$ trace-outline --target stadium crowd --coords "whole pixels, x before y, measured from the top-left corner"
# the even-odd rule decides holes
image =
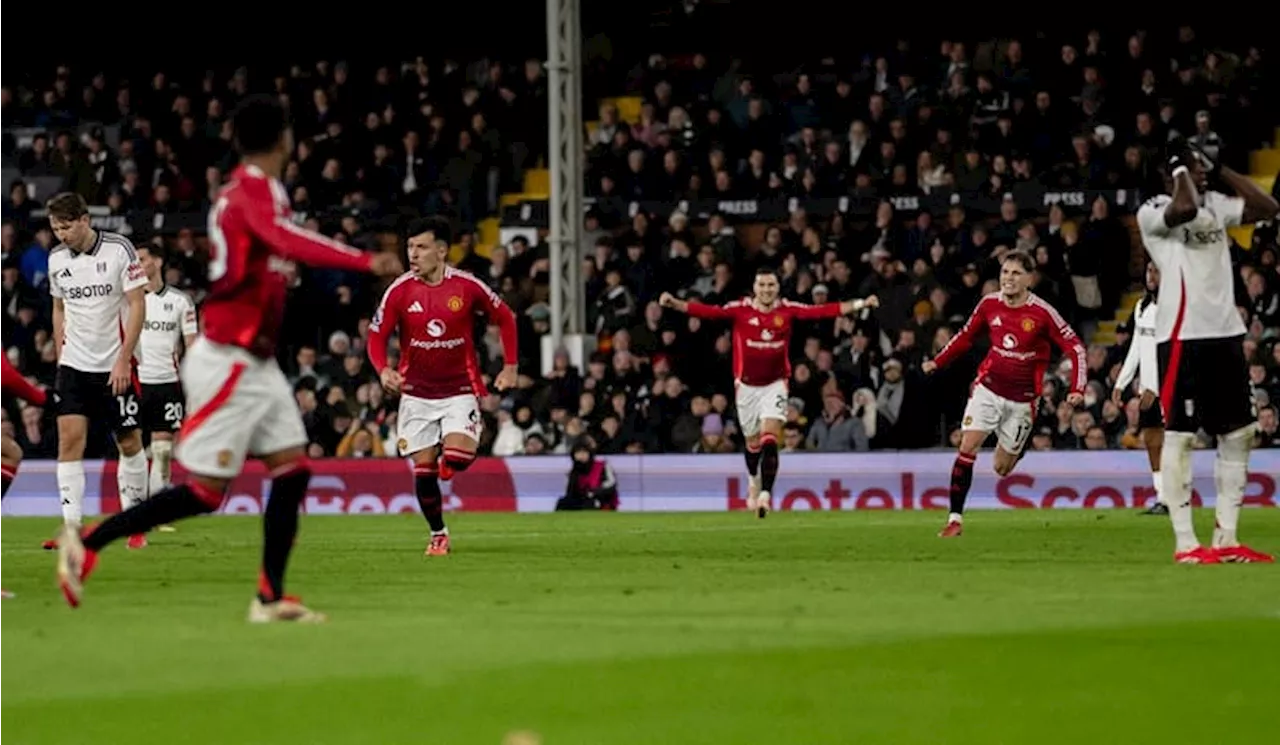
[[[368,251],[399,250],[384,240],[413,215],[450,216],[465,246],[458,264],[491,284],[521,314],[521,377],[515,393],[486,396],[484,451],[499,455],[568,453],[580,435],[591,434],[600,452],[732,452],[741,446],[734,420],[729,338],[724,327],[666,314],[655,301],[662,291],[718,303],[742,296],[760,265],[778,269],[788,299],[818,303],[877,294],[882,307],[871,316],[805,324],[796,335],[784,452],[944,447],[954,439],[979,354],[926,380],[918,367],[944,345],[983,293],[994,291],[999,258],[1012,249],[1029,251],[1039,266],[1033,290],[1063,311],[1087,340],[1140,278],[1124,206],[1102,195],[1105,190],[1160,191],[1163,143],[1182,135],[1231,164],[1271,135],[1272,123],[1257,115],[1268,82],[1259,49],[1209,49],[1186,27],[1173,38],[1087,36],[1049,45],[943,43],[928,50],[905,42],[842,66],[831,60],[779,74],[751,74],[711,55],[651,56],[637,64],[629,80],[645,101],[637,122],[623,122],[616,104],[603,103],[586,139],[588,210],[582,257],[587,320],[600,345],[580,371],[562,351],[544,365],[538,339],[549,330],[547,247],[519,237],[481,257],[472,230],[546,153],[547,90],[540,62],[406,63],[381,67],[325,62],[178,80],[161,73],[123,81],[92,70],[62,68],[3,90],[4,163],[19,170],[3,209],[5,352],[31,378],[47,386],[54,374],[46,261],[54,240],[27,183],[51,177],[127,225],[134,240],[165,248],[168,283],[201,298],[202,221],[173,232],[147,230],[158,218],[205,211],[232,165],[227,114],[247,91],[270,88],[290,103],[299,144],[284,180],[300,222]],[[369,320],[382,288],[343,273],[297,269],[281,356],[311,435],[311,456],[380,457],[395,453],[396,415],[364,356]],[[1089,385],[1082,410],[1066,404],[1061,370],[1052,371],[1040,398],[1032,447],[1042,449],[1140,448],[1135,391],[1119,407],[1110,396],[1130,336],[1122,326],[1113,345],[1088,347]],[[1238,306],[1249,327],[1248,351],[1264,446],[1280,446],[1280,252],[1273,227],[1255,230],[1252,246],[1240,247]],[[801,206],[756,236],[730,214],[711,214],[705,225],[676,209],[662,220],[613,208],[622,202],[840,197],[873,194],[873,215],[810,215]],[[53,423],[40,409],[9,407],[5,422],[30,458],[54,456]],[[997,215],[955,206],[943,215],[895,212],[895,199],[941,191],[982,194],[998,207]],[[1038,213],[1005,196],[1019,183],[1088,191],[1095,199]],[[481,327],[481,355],[490,375],[500,363],[496,332]]]

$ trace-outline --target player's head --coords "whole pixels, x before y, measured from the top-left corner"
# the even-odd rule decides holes
[[[1149,292],[1154,293],[1158,291],[1160,283],[1160,271],[1152,261],[1148,261],[1146,265],[1145,274],[1145,287]]]
[[[59,240],[76,249],[84,249],[91,234],[90,218],[86,201],[78,193],[65,192],[54,195],[46,204],[51,229]]]
[[[409,263],[415,273],[424,277],[434,273],[446,261],[451,243],[451,228],[446,218],[436,217],[413,220],[408,226],[407,249]]]
[[[281,159],[280,166],[292,150],[292,140],[287,113],[278,99],[267,95],[252,95],[238,105],[232,115],[232,128],[235,146],[243,158],[261,158],[273,156]]]
[[[755,299],[762,304],[770,305],[777,301],[780,291],[780,281],[775,269],[767,267],[760,267],[756,273],[753,285],[753,294]]]
[[[1005,298],[1012,299],[1020,297],[1029,290],[1035,268],[1035,261],[1028,252],[1015,250],[1006,254],[1001,262],[1000,285],[1002,294]]]
[[[152,244],[140,244],[136,249],[140,262],[149,280],[155,280],[163,275],[165,261],[165,252],[163,248]]]

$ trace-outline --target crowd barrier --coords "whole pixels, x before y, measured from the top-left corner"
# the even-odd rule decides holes
[[[784,454],[774,496],[775,510],[947,509],[951,452],[913,453]],[[992,472],[990,454],[980,456],[968,505],[974,509],[1140,508],[1151,503],[1155,495],[1145,453],[1132,451],[1030,453],[1012,475],[1000,479]],[[745,508],[746,488],[742,458],[737,455],[646,455],[607,457],[618,479],[621,511],[725,511]],[[551,512],[566,486],[569,458],[562,456],[480,458],[471,468],[444,485],[447,509],[464,511]],[[417,511],[412,474],[406,461],[398,459],[328,459],[316,461],[305,508],[311,514],[379,514]],[[25,462],[2,505],[4,515],[53,516],[60,514],[54,461]],[[1254,451],[1245,502],[1247,506],[1277,507],[1280,450]],[[233,484],[221,511],[226,514],[259,514],[271,481],[263,466],[253,462]],[[87,488],[84,507],[87,516],[113,513],[120,508],[113,461],[86,462]],[[1198,505],[1211,506],[1214,499],[1213,452],[1194,453],[1195,499]]]

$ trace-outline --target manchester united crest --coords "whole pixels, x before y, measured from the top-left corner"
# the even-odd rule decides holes
[[[1024,332],[1032,332],[1035,328],[1035,321],[1029,318],[1024,318],[1021,323],[1021,327]]]
[[[452,312],[458,312],[462,310],[463,306],[463,299],[459,296],[454,295],[447,300],[447,308]]]

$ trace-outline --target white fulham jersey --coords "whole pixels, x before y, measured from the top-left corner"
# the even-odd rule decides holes
[[[1144,245],[1162,274],[1156,320],[1156,342],[1160,343],[1176,338],[1182,340],[1231,338],[1245,334],[1247,330],[1236,309],[1229,239],[1225,229],[1241,224],[1244,204],[1242,199],[1208,191],[1193,221],[1170,228],[1164,223],[1164,210],[1171,201],[1171,196],[1159,195],[1140,206],[1137,217]]]
[[[131,241],[119,234],[99,230],[94,245],[85,252],[77,252],[61,243],[49,255],[50,293],[64,303],[64,340],[58,364],[84,372],[110,372],[120,353],[128,310],[125,294],[148,283]]]
[[[1138,300],[1134,312],[1135,324],[1130,346],[1115,385],[1118,390],[1126,390],[1137,373],[1141,391],[1151,391],[1159,395],[1160,389],[1157,356],[1156,328],[1157,302],[1144,297]]]
[[[198,331],[195,307],[187,294],[163,284],[158,291],[146,293],[146,317],[139,343],[141,360],[138,369],[139,381],[143,384],[162,384],[178,382],[179,345],[185,338],[196,335]]]

